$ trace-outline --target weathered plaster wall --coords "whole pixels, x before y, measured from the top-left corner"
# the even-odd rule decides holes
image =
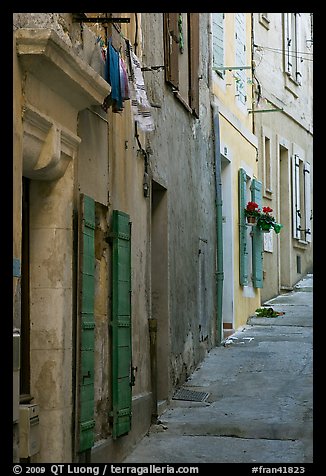
[[[171,357],[171,382],[173,386],[183,383],[187,377],[215,341],[216,312],[215,307],[215,247],[216,243],[215,210],[215,191],[213,165],[213,150],[211,130],[211,116],[208,86],[208,60],[207,15],[201,13],[200,20],[201,53],[199,70],[200,102],[199,119],[195,119],[174,96],[165,83],[163,70],[144,73],[150,101],[159,106],[153,109],[154,120],[156,125],[155,134],[148,134],[147,145],[151,151],[150,163],[154,180],[161,184],[167,189],[168,213],[168,248]],[[148,65],[164,65],[163,36],[163,14],[142,14],[143,48],[143,64]],[[200,239],[207,240],[206,287],[207,314],[204,323],[205,336],[201,334],[199,327],[199,255]]]

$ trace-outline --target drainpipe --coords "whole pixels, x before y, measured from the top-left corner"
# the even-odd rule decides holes
[[[216,277],[217,307],[217,344],[219,345],[223,339],[222,318],[223,288],[224,275],[223,266],[223,230],[222,201],[221,161],[220,146],[219,110],[217,106],[213,103],[211,104],[212,110],[213,122],[214,144],[214,154],[215,176],[215,189],[216,197],[215,201],[216,207],[216,220],[217,242],[217,251],[216,262],[217,266]]]
[[[150,346],[150,356],[151,378],[152,399],[152,403],[151,422],[153,423],[157,423],[158,417],[158,410],[157,387],[157,380],[158,376],[157,371],[157,319],[151,318],[147,320],[149,324]]]
[[[208,21],[209,43],[208,60],[209,76],[208,74],[212,114],[213,141],[214,147],[215,188],[216,224],[217,243],[216,262],[216,287],[217,309],[217,321],[216,325],[217,337],[217,345],[219,345],[223,339],[222,316],[223,290],[224,273],[223,270],[223,227],[222,204],[222,191],[221,168],[220,139],[219,112],[213,92],[213,67],[212,54],[213,50],[212,33],[212,15],[210,12]]]

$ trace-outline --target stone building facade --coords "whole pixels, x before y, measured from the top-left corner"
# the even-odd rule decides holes
[[[264,185],[263,194],[263,204],[272,208],[276,218],[283,226],[279,235],[269,234],[264,236],[264,286],[262,290],[262,300],[264,301],[280,293],[289,291],[306,274],[313,271],[313,75],[313,13],[254,13],[253,17],[254,25],[253,51],[255,88],[254,109],[253,117],[255,134],[259,141],[259,153],[258,158],[259,176]]]
[[[13,79],[14,145],[13,154],[14,366],[13,459],[38,463],[97,462],[119,462],[145,433],[210,349],[243,324],[263,300],[289,288],[312,267],[312,234],[307,233],[312,202],[299,202],[312,193],[312,184],[304,177],[312,177],[311,64],[305,61],[300,84],[288,61],[285,70],[279,54],[268,48],[278,40],[279,21],[289,33],[289,14],[187,13],[14,13],[13,18]],[[242,207],[250,198],[272,206],[284,227],[280,235],[269,240],[246,225]],[[258,93],[283,112],[257,113]],[[22,418],[24,412],[34,415],[37,431],[31,435]],[[301,14],[305,33],[304,40],[308,46],[309,14]],[[269,76],[268,54],[273,58],[275,80]],[[117,91],[117,81],[125,85],[122,98]],[[32,438],[32,446],[26,449],[26,438]],[[286,49],[287,61],[292,57]]]
[[[216,308],[216,263],[215,188],[207,55],[208,42],[199,32],[206,32],[206,14],[182,14],[185,55],[168,49],[177,19],[165,14],[115,14],[126,21],[90,23],[69,13],[16,13],[14,19],[14,262],[19,270],[14,278],[14,330],[20,337],[20,406],[38,411],[39,447],[25,454],[22,448],[22,426],[17,415],[14,421],[14,458],[38,462],[119,461],[129,448],[147,431],[151,421],[161,412],[177,386],[181,385],[210,348],[217,343]],[[109,37],[115,50],[128,66],[126,45],[130,45],[140,63],[154,129],[146,133],[135,119],[130,100],[125,100],[119,112],[105,102],[112,97],[112,89],[106,77],[103,51],[109,44]],[[179,57],[180,91],[176,92],[167,68]],[[100,19],[106,14],[86,14]]]

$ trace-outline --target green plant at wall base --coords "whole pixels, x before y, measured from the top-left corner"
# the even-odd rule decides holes
[[[281,315],[284,315],[284,312],[279,312],[275,311],[272,307],[262,307],[255,310],[257,317],[277,317]]]
[[[268,232],[273,228],[276,234],[280,232],[283,225],[276,222],[275,218],[270,213],[274,210],[269,207],[263,207],[263,211],[261,212],[260,213],[258,218],[257,219],[257,227],[262,231],[264,231]]]

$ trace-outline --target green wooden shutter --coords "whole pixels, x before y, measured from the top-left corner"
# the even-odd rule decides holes
[[[95,203],[93,199],[87,196],[82,194],[81,199],[80,243],[80,287],[80,297],[79,295],[80,310],[79,314],[80,320],[80,358],[79,391],[79,452],[83,452],[91,448],[94,444],[94,428],[95,424],[94,417],[94,330],[95,326],[94,317],[95,263]]]
[[[240,248],[239,252],[240,282],[241,285],[248,285],[248,253],[247,232],[246,221],[244,213],[244,209],[246,206],[246,173],[244,169],[240,168],[239,171],[239,242]]]
[[[129,432],[131,428],[132,388],[132,358],[131,335],[131,233],[129,215],[119,211],[113,210],[112,232],[111,236],[113,245],[112,264],[113,267],[112,272],[112,406],[113,426],[112,437],[116,438]]]
[[[257,227],[253,227],[252,250],[252,269],[253,273],[252,278],[254,287],[259,288],[263,288],[263,234]],[[262,204],[262,183],[256,179],[252,179],[251,188],[251,196],[252,200],[258,204],[261,210]]]

